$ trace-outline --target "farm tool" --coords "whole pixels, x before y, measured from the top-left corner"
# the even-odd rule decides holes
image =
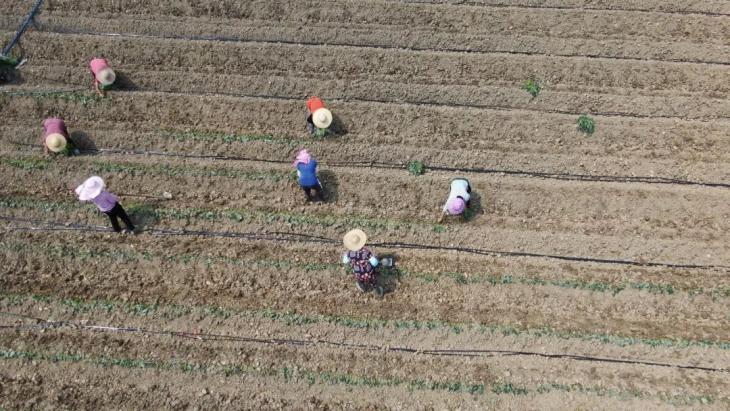
[[[133,194],[121,193],[118,195],[129,197],[135,197],[165,200],[173,199],[173,195],[169,192],[164,191],[160,195],[138,194]]]
[[[0,54],[0,67],[16,69],[23,65],[27,59],[11,57],[10,53],[13,48],[20,40],[22,36],[30,25],[35,26],[35,16],[39,11],[44,0],[37,0],[34,6],[19,28],[11,41],[5,46]]]

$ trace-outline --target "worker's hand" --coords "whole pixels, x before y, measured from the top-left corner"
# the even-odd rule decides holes
[[[438,223],[442,223],[446,214],[442,212],[439,218],[438,219]]]

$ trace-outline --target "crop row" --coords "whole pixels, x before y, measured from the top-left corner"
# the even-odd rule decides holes
[[[624,390],[595,386],[587,386],[580,383],[567,384],[563,383],[544,383],[530,388],[502,380],[490,384],[456,381],[435,381],[424,378],[405,379],[396,377],[383,377],[363,376],[333,371],[324,371],[309,369],[294,364],[276,368],[250,364],[236,364],[218,365],[175,360],[162,361],[139,358],[96,356],[65,352],[53,353],[22,351],[0,347],[0,360],[19,360],[36,363],[41,361],[55,363],[82,363],[103,368],[118,367],[132,369],[142,369],[224,376],[228,378],[239,376],[264,377],[277,377],[287,383],[298,383],[336,385],[371,388],[388,387],[403,387],[409,390],[443,391],[481,395],[487,392],[498,395],[519,395],[542,394],[553,392],[563,392],[587,394],[624,400],[632,398],[655,398],[673,405],[711,404],[717,402],[727,403],[728,399],[705,395],[671,392],[661,392],[654,395],[634,389]]]
[[[291,172],[273,171],[244,171],[225,168],[214,168],[157,164],[152,165],[103,161],[94,161],[86,163],[94,173],[116,173],[123,172],[134,175],[146,174],[157,175],[163,175],[173,177],[179,176],[208,177],[218,177],[241,178],[249,180],[259,180],[280,181],[294,178],[295,174]],[[26,156],[22,157],[0,157],[0,163],[28,171],[49,169],[57,165],[57,161],[39,157]]]
[[[455,271],[441,272],[419,272],[399,267],[391,270],[385,268],[382,273],[387,276],[394,276],[399,279],[410,278],[426,283],[436,283],[449,279],[456,285],[485,284],[504,286],[511,285],[546,286],[610,293],[614,296],[627,289],[639,290],[655,294],[671,295],[683,291],[691,295],[708,295],[714,298],[730,297],[730,287],[722,287],[706,288],[696,287],[678,290],[674,285],[666,283],[636,282],[614,283],[599,281],[588,281],[577,279],[548,279],[535,276],[519,276],[510,274],[480,273],[468,273]],[[168,255],[146,251],[130,251],[72,247],[65,245],[60,246],[37,243],[25,243],[9,241],[1,241],[0,245],[7,250],[18,252],[41,252],[45,255],[61,258],[90,259],[103,258],[127,262],[157,260],[187,264],[192,263],[199,263],[209,267],[215,265],[229,265],[253,268],[297,269],[309,272],[342,270],[342,266],[335,263],[298,261],[278,259],[242,259],[216,255],[191,253]]]
[[[0,102],[5,96],[10,97],[30,97],[37,101],[49,100],[58,100],[70,102],[79,103],[86,107],[89,104],[112,101],[110,97],[101,97],[89,91],[83,90],[57,91],[39,91],[17,90],[0,92]]]
[[[304,225],[315,225],[323,227],[329,227],[336,225],[360,226],[364,228],[393,230],[405,228],[426,227],[437,233],[447,232],[447,227],[441,224],[423,223],[403,220],[381,219],[355,215],[342,216],[305,214],[301,213],[264,211],[241,209],[184,208],[160,208],[144,204],[133,203],[125,207],[131,216],[135,218],[145,218],[183,220],[198,219],[208,221],[219,221],[228,220],[241,223],[256,221],[267,223],[281,223],[293,226]],[[91,210],[92,206],[70,201],[49,201],[29,198],[0,196],[0,208],[15,209],[30,209],[48,212],[86,209]]]
[[[0,348],[0,359],[19,359],[29,361],[35,361],[83,363],[101,367],[115,367],[148,369],[166,371],[179,371],[187,373],[199,373],[215,375],[222,375],[226,377],[240,376],[269,377],[279,377],[288,383],[305,382],[311,385],[316,384],[344,385],[370,387],[406,387],[410,390],[423,390],[461,392],[467,392],[473,394],[483,394],[485,390],[485,384],[475,384],[456,381],[433,381],[422,379],[383,378],[364,376],[358,376],[348,373],[343,373],[311,370],[297,366],[286,366],[279,368],[272,368],[246,364],[231,364],[223,366],[209,364],[178,361],[162,361],[134,358],[118,358],[103,356],[89,356],[81,354],[61,353],[54,354],[23,351],[17,351],[5,348]],[[499,383],[492,386],[492,392],[499,394],[527,394],[526,389],[508,390],[504,388],[507,384]]]
[[[498,336],[522,336],[538,338],[556,338],[568,340],[573,339],[622,347],[639,345],[680,349],[692,347],[715,348],[730,351],[730,342],[662,338],[639,338],[616,335],[562,330],[546,327],[530,328],[499,324],[461,323],[438,320],[393,320],[358,317],[343,315],[306,314],[289,311],[280,311],[269,309],[240,310],[216,306],[203,306],[151,304],[140,302],[127,302],[105,299],[89,299],[77,298],[63,299],[52,296],[32,294],[13,294],[1,293],[0,302],[6,306],[16,306],[26,303],[31,303],[35,306],[59,304],[70,309],[73,313],[82,312],[86,313],[93,312],[107,313],[120,312],[140,316],[159,316],[167,320],[174,319],[194,314],[199,318],[211,316],[220,319],[240,318],[245,319],[262,319],[279,322],[289,326],[302,326],[318,324],[328,324],[355,329],[377,330],[382,329],[405,330],[437,330],[455,334],[460,334],[468,331]]]

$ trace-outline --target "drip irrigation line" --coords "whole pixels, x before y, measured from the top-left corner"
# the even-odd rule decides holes
[[[584,112],[575,112],[566,110],[503,106],[491,104],[459,103],[448,103],[432,100],[417,100],[401,99],[391,100],[361,97],[357,98],[349,97],[330,97],[328,101],[343,103],[369,103],[401,106],[405,105],[441,108],[457,108],[494,111],[508,113],[519,111],[535,113],[575,116],[585,114]],[[136,87],[125,89],[115,89],[116,93],[154,93],[178,96],[213,97],[221,96],[225,97],[274,100],[285,101],[303,101],[307,96],[285,96],[262,93],[252,94],[217,91],[170,91]],[[605,111],[607,112],[591,112],[590,115],[612,118],[646,119],[663,120],[672,120],[707,123],[713,121],[725,121],[730,120],[730,116],[724,117],[719,116],[707,119],[688,117],[665,115],[631,114],[619,112]],[[74,88],[76,89],[43,91],[50,94],[57,94],[77,92],[88,90],[83,88]],[[0,95],[18,95],[18,90],[0,91]],[[68,85],[77,85],[72,83],[64,83]],[[42,91],[31,91],[38,93]]]
[[[630,260],[558,255],[516,251],[504,251],[453,246],[442,246],[397,242],[372,242],[369,246],[396,249],[408,249],[432,251],[453,251],[495,257],[519,257],[551,259],[584,263],[589,263],[646,267],[657,267],[712,270],[728,270],[730,266],[720,265],[685,264],[661,262],[642,262]],[[188,236],[233,238],[257,241],[274,241],[316,243],[325,244],[340,244],[339,240],[313,235],[288,232],[242,232],[220,231],[150,228],[137,231],[151,235],[168,236]],[[47,226],[45,227],[8,227],[12,231],[111,231],[110,227],[102,230],[99,226],[87,226],[79,224],[65,223],[13,217],[0,215],[0,220],[19,222]]]
[[[516,350],[482,349],[418,349],[406,347],[388,346],[339,342],[320,339],[307,340],[303,339],[273,338],[261,338],[219,334],[146,329],[139,327],[120,327],[101,325],[88,325],[66,321],[47,321],[32,317],[26,317],[39,323],[32,325],[2,325],[0,329],[24,329],[28,330],[37,329],[51,329],[70,328],[100,332],[133,333],[149,335],[166,336],[193,339],[207,342],[214,341],[221,341],[251,343],[270,345],[281,345],[316,348],[318,346],[325,346],[368,351],[373,352],[393,352],[420,355],[466,357],[523,356],[539,357],[549,359],[559,359],[605,363],[638,365],[715,372],[730,372],[730,369],[666,363],[651,361],[622,359],[561,353],[543,353],[530,351]],[[18,317],[24,316],[12,313],[0,312],[0,314]]]
[[[570,173],[541,172],[522,170],[491,168],[451,167],[425,164],[425,170],[456,172],[463,173],[499,174],[561,180],[566,181],[600,182],[621,183],[636,183],[695,186],[730,188],[730,183],[706,182],[661,177],[641,176],[621,176],[580,174]],[[278,160],[241,156],[193,154],[174,152],[167,152],[150,150],[97,148],[93,149],[79,150],[83,154],[118,154],[141,155],[203,159],[229,161],[246,161],[279,164],[290,164],[291,160]],[[335,161],[321,161],[321,165],[346,168],[353,167],[383,169],[407,169],[408,165],[403,163],[393,163],[378,161],[355,161],[351,162]],[[37,144],[9,141],[13,145],[39,148],[43,146]]]
[[[3,48],[2,53],[3,56],[7,56],[15,45],[19,42],[22,36],[30,25],[34,24],[34,20],[35,16],[38,12],[44,0],[37,0],[30,12],[26,17],[19,28],[11,41]]]
[[[638,12],[643,13],[650,13],[675,15],[699,15],[711,17],[729,17],[730,13],[715,12],[695,10],[656,10],[625,7],[627,8],[614,9],[602,7],[588,6],[558,6],[518,4],[506,3],[486,3],[477,1],[463,0],[450,1],[428,0],[390,0],[396,2],[410,4],[442,5],[453,6],[464,6],[484,8],[506,8],[529,9],[547,10],[570,11],[595,11],[615,13],[617,12],[634,13]]]
[[[339,47],[420,52],[470,54],[500,54],[526,56],[536,56],[611,60],[635,61],[651,63],[670,63],[730,66],[730,62],[713,60],[683,59],[658,59],[623,56],[606,56],[598,54],[560,53],[545,53],[509,50],[509,49],[486,51],[463,47],[440,47],[436,48],[392,45],[354,43],[342,41],[327,42],[323,43],[313,41],[278,39],[274,40],[260,39],[250,39],[233,36],[158,34],[114,33],[77,29],[59,26],[40,27],[39,31],[54,34],[70,34],[122,38],[138,38],[195,41],[214,41],[226,43],[254,43],[279,45],[283,44],[288,45],[324,47]]]

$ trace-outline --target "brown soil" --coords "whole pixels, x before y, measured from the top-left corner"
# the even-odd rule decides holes
[[[28,62],[20,71],[20,80],[0,91],[0,222],[0,325],[13,327],[0,329],[0,408],[123,409],[245,408],[250,409],[657,409],[661,408],[728,409],[730,228],[729,50],[730,10],[726,2],[613,0],[333,1],[287,0],[232,2],[56,1],[46,6],[21,44]],[[338,263],[341,234],[359,224],[372,241],[493,250],[491,254],[378,246],[376,254],[395,253],[400,274],[381,276],[388,292],[383,299],[359,294]],[[118,193],[141,230],[137,236],[78,230],[74,223],[106,229],[108,221],[91,206],[78,205],[68,190],[97,172]],[[42,120],[51,114],[64,117],[75,139],[87,148],[127,150],[45,161],[36,146]],[[450,180],[458,174],[470,178],[480,211],[471,221],[435,222]],[[315,153],[329,200],[307,205],[291,174],[291,158],[301,146]],[[304,126],[304,98],[320,94],[339,119],[341,134],[323,140],[307,136]],[[257,338],[253,341],[220,341],[138,332],[111,332],[69,327],[38,329],[32,319]],[[92,100],[86,63],[92,55],[105,55],[120,73],[120,87],[103,100]],[[300,233],[329,239],[320,243],[164,234],[165,229],[229,233]],[[0,18],[0,37],[7,41],[31,6],[28,1],[11,0]],[[432,349],[504,350],[476,356],[428,355]],[[590,114],[597,123],[594,135],[581,134],[575,127],[580,114]],[[527,78],[539,81],[543,89],[535,99],[520,87]],[[409,160],[424,161],[427,173],[412,177],[405,168]],[[141,198],[129,194],[157,195],[171,191],[173,200]],[[183,155],[235,156],[237,160],[203,159]],[[485,170],[445,172],[432,167]],[[272,339],[298,340],[304,344],[272,343]],[[546,354],[567,354],[589,358],[550,357]],[[419,349],[417,353],[396,351],[394,347]],[[175,154],[158,156],[128,150]]]

